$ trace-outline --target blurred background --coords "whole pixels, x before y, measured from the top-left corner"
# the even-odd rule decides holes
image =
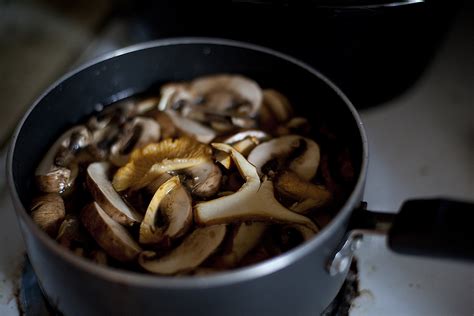
[[[178,36],[204,36],[229,38],[251,42],[274,48],[297,57],[321,70],[345,91],[358,108],[373,107],[400,95],[417,80],[430,63],[461,5],[461,0],[444,1],[440,0],[301,0],[297,1],[281,0],[205,0],[201,1],[169,0],[156,1],[144,0],[133,1],[123,0],[70,1],[52,0],[0,0],[0,93],[2,100],[0,111],[0,143],[4,144],[22,114],[35,98],[51,83],[69,70],[97,56],[121,47],[153,39]]]

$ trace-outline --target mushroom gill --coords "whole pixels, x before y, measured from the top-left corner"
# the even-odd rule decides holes
[[[120,192],[127,189],[138,190],[148,185],[159,176],[170,171],[178,170],[192,167],[211,159],[211,148],[192,139],[187,137],[183,137],[176,139],[166,139],[158,143],[152,143],[133,151],[129,162],[118,170],[114,176],[112,182],[114,189]]]

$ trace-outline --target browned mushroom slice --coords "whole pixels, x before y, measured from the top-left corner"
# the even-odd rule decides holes
[[[184,182],[191,192],[192,194],[203,198],[207,198],[212,196],[216,194],[220,187],[222,178],[222,173],[219,167],[211,160],[209,160],[198,165],[190,168],[184,169],[183,171],[187,176],[187,180]]]
[[[295,213],[287,209],[275,199],[273,189],[273,184],[270,180],[265,180],[261,183],[255,167],[251,164],[237,151],[229,145],[225,144],[213,144],[214,147],[230,154],[242,176],[246,181],[236,193],[205,202],[201,202],[195,205],[195,219],[197,223],[204,225],[221,224],[236,221],[256,220],[257,221],[269,221],[281,223],[289,223],[302,224],[317,232],[317,227],[311,220],[304,216]]]
[[[212,151],[210,147],[187,137],[183,137],[176,139],[166,139],[158,143],[152,143],[140,148],[134,150],[128,163],[117,171],[113,179],[113,186],[118,192],[128,189],[137,190],[148,185],[161,175],[169,171],[179,170],[189,168],[210,160]]]
[[[323,186],[314,184],[303,179],[294,172],[290,171],[284,171],[278,175],[275,184],[275,186],[278,192],[283,195],[299,202],[304,202],[304,207],[301,206],[289,209],[302,213],[312,208],[320,207],[328,203],[331,198],[331,193]]]
[[[160,125],[154,120],[149,118],[135,117],[130,123],[125,125],[123,133],[116,143],[111,146],[109,160],[117,166],[122,166],[126,164],[133,149],[159,140],[160,136]]]
[[[302,178],[309,181],[315,176],[320,160],[320,153],[319,146],[313,140],[296,135],[287,135],[264,142],[251,151],[248,157],[249,162],[255,166],[260,175],[264,173],[262,169],[267,163],[273,160],[277,161],[281,160],[285,161],[291,159],[289,165],[289,169],[295,172]],[[296,153],[298,154],[295,158],[291,157]]]
[[[51,193],[49,194],[41,195],[33,199],[31,210],[31,215],[34,222],[51,237],[55,237],[61,224],[64,219],[65,215],[65,208],[64,203],[62,198],[59,194],[55,193]]]
[[[127,230],[117,222],[112,219],[95,201],[85,207],[81,212],[80,219],[84,226],[101,248],[103,248],[106,253],[117,260],[125,262],[134,260],[142,250],[138,244],[133,239]]]
[[[123,201],[119,194],[115,191],[108,177],[110,170],[110,164],[106,162],[97,162],[89,165],[87,169],[87,186],[92,195],[97,202],[107,213],[110,216],[116,221],[125,225],[132,225],[137,222],[141,222],[143,216],[137,212]]]
[[[238,226],[232,239],[231,247],[226,251],[223,255],[217,259],[218,264],[227,267],[234,267],[241,261],[244,256],[257,246],[261,239],[267,228],[267,224],[259,222],[253,222],[249,223],[242,223]]]
[[[189,236],[187,236],[179,246],[163,257],[157,258],[156,253],[149,251],[142,252],[139,257],[139,264],[146,270],[153,273],[167,275],[190,271],[197,267],[208,258],[211,254],[215,252],[224,239],[226,229],[226,225],[213,225],[215,226],[204,227],[195,229]]]
[[[235,75],[220,74],[201,77],[196,79],[191,82],[190,87],[197,94],[205,98],[205,106],[210,110],[216,112],[225,112],[232,109],[237,114],[247,115],[251,117],[256,115],[262,103],[262,92],[258,84],[254,81],[243,76]],[[244,105],[246,101],[249,106]],[[237,107],[237,109],[232,108]]]
[[[85,236],[81,233],[80,222],[79,218],[76,215],[68,214],[60,226],[56,239],[59,243],[61,245],[67,248],[71,248],[72,244],[75,242],[79,243],[85,241]]]
[[[190,196],[181,184],[178,177],[176,175],[161,185],[154,195],[148,207],[144,218],[141,224],[140,229],[139,242],[143,244],[154,244],[173,239],[182,236],[189,228],[192,222],[192,202]],[[163,223],[161,226],[157,223]]]
[[[167,113],[169,117],[173,122],[177,129],[186,135],[190,136],[203,143],[209,143],[217,136],[214,130],[203,125],[197,122],[187,118],[181,116],[173,111],[169,110],[165,113]]]
[[[35,174],[38,187],[41,191],[48,193],[62,193],[75,182],[75,174],[71,169],[75,168],[74,155],[75,153],[89,144],[91,138],[86,126],[79,125],[70,129],[60,136],[58,140],[52,145],[36,169]]]
[[[263,106],[268,108],[271,113],[278,123],[286,122],[290,118],[292,114],[292,108],[287,98],[282,94],[275,90],[269,89],[265,89],[267,90],[263,90]]]
[[[161,133],[161,137],[162,139],[166,139],[171,137],[175,137],[177,133],[177,129],[173,122],[167,113],[162,111],[158,111],[154,116],[154,118],[158,123],[160,125]]]

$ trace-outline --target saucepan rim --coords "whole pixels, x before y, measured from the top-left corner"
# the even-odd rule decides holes
[[[138,44],[120,49],[97,58],[67,73],[54,83],[41,95],[35,100],[18,125],[13,135],[7,158],[7,169],[8,185],[16,213],[24,222],[29,230],[40,240],[49,251],[78,268],[99,278],[116,283],[151,288],[187,289],[223,286],[266,276],[286,267],[305,256],[326,241],[358,204],[364,185],[368,162],[368,143],[365,131],[358,112],[346,96],[335,84],[322,74],[308,65],[290,56],[262,46],[227,39],[196,37],[182,37],[157,40]],[[12,167],[16,142],[25,122],[31,113],[45,97],[65,81],[91,66],[115,57],[150,48],[177,45],[196,45],[194,44],[227,46],[252,50],[277,57],[304,69],[324,82],[342,99],[350,111],[357,124],[362,146],[362,152],[360,172],[354,189],[338,213],[331,221],[315,238],[279,256],[251,266],[207,276],[177,277],[166,277],[133,272],[99,265],[91,261],[77,256],[71,252],[67,251],[38,227],[33,221],[23,206],[15,186]]]

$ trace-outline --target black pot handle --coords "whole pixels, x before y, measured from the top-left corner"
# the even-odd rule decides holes
[[[346,271],[354,252],[359,246],[365,234],[379,234],[386,235],[389,248],[398,253],[420,256],[438,257],[474,261],[474,204],[470,203],[446,199],[418,199],[406,201],[402,206],[398,214],[367,211],[365,202],[355,211],[350,221],[348,233],[341,247],[337,250],[328,263],[328,271],[332,276]]]
[[[350,230],[363,230],[387,234],[388,247],[398,253],[422,256],[441,257],[459,259],[474,260],[474,204],[447,199],[418,199],[405,201],[397,214],[391,214],[365,210],[366,203],[355,212],[351,222]]]
[[[446,199],[407,200],[402,206],[400,211],[395,217],[392,225],[388,233],[388,245],[393,251],[404,254],[461,259],[474,260],[474,204]]]

